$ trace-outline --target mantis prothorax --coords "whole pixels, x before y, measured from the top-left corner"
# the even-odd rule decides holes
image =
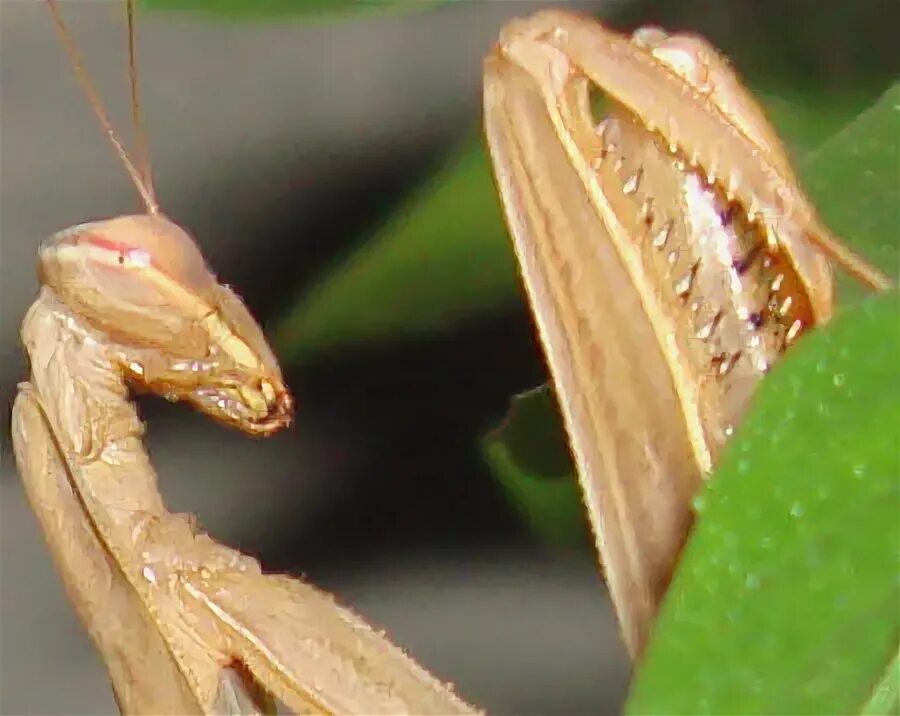
[[[21,333],[30,362],[30,382],[21,384],[13,410],[12,433],[20,474],[69,596],[106,663],[120,710],[130,714],[219,714],[272,712],[275,696],[296,713],[457,713],[474,711],[380,634],[324,593],[288,576],[263,574],[257,562],[199,532],[189,517],[168,512],[157,489],[157,478],[142,443],[143,426],[129,397],[129,386],[137,385],[174,400],[186,400],[215,419],[253,434],[266,435],[290,423],[293,403],[276,361],[258,325],[236,294],[216,281],[189,235],[159,212],[147,164],[135,167],[114,133],[52,0],[47,1],[90,102],[144,200],[146,213],[81,224],[56,233],[40,247],[40,293],[25,317]],[[129,2],[129,54],[137,124],[132,8]]]
[[[485,127],[497,182],[531,308],[535,316],[568,433],[597,546],[629,653],[641,655],[692,521],[691,499],[740,419],[757,384],[780,356],[805,331],[828,320],[832,310],[832,280],[826,254],[873,288],[886,288],[890,282],[832,237],[797,184],[785,152],[766,117],[723,58],[703,39],[644,28],[625,38],[590,19],[551,10],[508,25],[485,65]],[[601,122],[593,117],[592,95],[595,88],[608,96],[609,114]]]

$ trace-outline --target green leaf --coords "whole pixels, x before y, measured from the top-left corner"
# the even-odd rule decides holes
[[[862,711],[863,716],[897,716],[900,712],[900,657],[896,656],[891,662],[882,680],[875,689],[870,700]]]
[[[670,589],[628,706],[628,713],[734,714],[739,713],[818,714],[859,713],[897,650],[900,627],[897,550],[900,543],[900,395],[898,293],[872,298],[804,339],[761,385],[751,410],[697,504],[700,517]]]
[[[275,344],[284,361],[297,361],[340,345],[405,336],[442,329],[473,316],[511,305],[517,298],[517,275],[485,153],[480,146],[470,146],[449,166],[442,171],[379,232],[307,294],[298,307],[276,331]]]
[[[328,17],[354,14],[404,10],[419,10],[431,5],[449,0],[140,0],[141,5],[148,10],[158,10],[198,12],[226,18],[246,20],[286,16]]]
[[[805,186],[828,226],[876,265],[893,276],[897,275],[900,246],[900,81],[886,91],[878,101],[806,158],[799,167]],[[840,286],[845,299],[862,295],[861,288],[845,280]]]
[[[561,547],[586,544],[588,532],[585,513],[554,394],[546,385],[513,397],[508,415],[503,424],[488,434],[483,443],[484,454],[494,474],[506,490],[508,496],[536,535],[546,544]]]
[[[873,89],[869,87],[859,88],[837,87],[825,92],[819,89],[780,85],[776,87],[764,87],[754,91],[754,95],[764,109],[767,116],[790,153],[793,160],[806,156],[851,122],[877,99],[883,87]]]

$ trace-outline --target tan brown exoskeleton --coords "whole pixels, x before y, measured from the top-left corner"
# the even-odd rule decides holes
[[[40,293],[23,320],[22,339],[30,361],[30,381],[21,384],[13,410],[12,429],[16,458],[30,504],[38,518],[70,598],[105,661],[120,709],[127,714],[220,714],[273,712],[275,697],[296,713],[456,713],[473,711],[380,634],[322,592],[287,576],[263,574],[257,562],[199,532],[190,516],[169,513],[157,488],[157,477],[142,443],[144,427],[128,394],[136,386],[175,400],[184,400],[215,419],[254,435],[267,435],[290,424],[293,403],[275,358],[256,322],[234,292],[216,281],[190,235],[159,212],[146,166],[139,172],[119,145],[55,10],[49,3],[93,105],[143,197],[147,213],[85,223],[59,232],[40,247]]]
[[[832,237],[799,187],[777,135],[726,61],[704,39],[642,27],[629,39],[590,19],[559,11],[545,11],[509,24],[485,64],[485,127],[498,186],[529,301],[539,329],[568,432],[599,554],[631,656],[642,653],[692,520],[691,499],[743,415],[750,395],[775,360],[805,331],[828,320],[832,311],[831,257],[873,288],[886,288],[890,282]],[[594,92],[608,98],[608,115],[594,118]]]

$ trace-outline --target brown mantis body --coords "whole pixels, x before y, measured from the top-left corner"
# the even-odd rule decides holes
[[[798,189],[777,139],[754,104],[712,49],[699,41],[644,31],[631,41],[572,15],[548,12],[509,26],[486,67],[486,129],[516,249],[558,390],[603,563],[630,652],[640,654],[691,522],[690,502],[767,368],[803,330],[827,320],[831,309],[831,274],[814,245],[823,246],[871,283],[883,282],[831,239]],[[88,93],[144,199],[148,214],[78,225],[57,234],[41,248],[41,292],[24,320],[22,336],[32,367],[13,408],[13,436],[20,473],[72,601],[107,664],[120,708],[124,713],[257,713],[271,710],[273,695],[297,712],[354,713],[459,713],[473,710],[379,634],[321,592],[290,577],[263,574],[256,562],[198,532],[189,518],[167,512],[142,441],[143,427],[128,396],[135,383],[254,434],[267,434],[288,424],[293,406],[278,366],[259,328],[236,294],[215,280],[189,236],[158,212],[147,169],[137,170],[120,147],[89,86]],[[616,105],[599,128],[589,108],[592,84],[610,93]]]
[[[31,504],[41,520],[70,595],[109,666],[117,699],[124,713],[219,713],[234,689],[252,704],[253,682],[235,682],[230,666],[238,663],[295,712],[325,713],[418,711],[440,713],[465,710],[461,703],[362,621],[313,588],[283,576],[262,574],[256,562],[196,531],[190,518],[167,513],[156,488],[156,477],[140,442],[143,428],[128,397],[124,368],[111,353],[108,337],[76,315],[46,286],[27,315],[22,334],[32,363],[31,382],[23,385],[14,409],[14,436],[17,456]]]
[[[257,562],[199,532],[190,517],[168,513],[157,489],[157,478],[142,444],[143,427],[128,394],[133,383],[175,400],[183,399],[218,420],[253,434],[266,435],[290,423],[292,401],[261,331],[239,298],[212,275],[190,236],[158,212],[148,170],[137,171],[123,151],[97,101],[92,102],[145,200],[147,214],[82,224],[60,232],[42,245],[40,255],[41,292],[24,319],[21,335],[32,366],[29,382],[22,384],[13,411],[13,438],[17,461],[31,506],[39,519],[69,595],[107,665],[120,709],[125,713],[261,713],[273,710],[273,695],[296,713],[456,713],[473,711],[362,620],[316,589],[285,576],[263,574]]]

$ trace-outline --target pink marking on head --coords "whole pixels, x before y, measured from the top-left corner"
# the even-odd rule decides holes
[[[87,234],[78,238],[79,241],[111,252],[119,254],[119,264],[124,266],[127,261],[130,265],[147,266],[152,266],[165,274],[164,268],[154,261],[152,255],[144,249],[130,247],[119,242],[107,239],[100,235],[96,234]]]
[[[67,235],[64,240],[76,244],[82,243],[120,254],[122,266],[128,261],[138,265],[151,267],[180,284],[197,295],[211,300],[215,292],[216,280],[208,268],[194,241],[184,230],[162,216],[137,215],[121,217],[88,225],[83,232]]]

